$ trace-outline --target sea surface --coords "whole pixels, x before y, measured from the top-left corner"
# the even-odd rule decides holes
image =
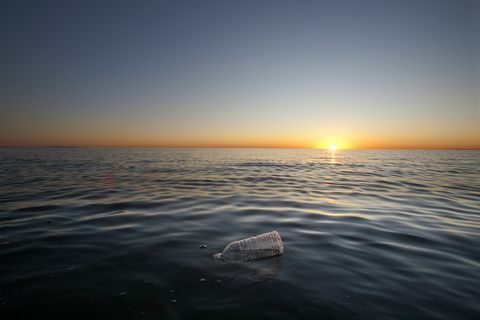
[[[400,319],[480,319],[480,151],[346,151],[267,149],[126,149],[27,148],[23,149],[0,149],[0,319]],[[227,263],[215,261],[212,256],[230,242],[273,230],[281,234],[285,248],[284,256],[247,263]]]

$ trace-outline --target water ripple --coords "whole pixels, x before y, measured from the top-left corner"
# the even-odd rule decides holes
[[[0,299],[0,313],[18,318],[153,318],[388,319],[476,319],[480,313],[480,157],[479,151],[338,151],[334,153],[316,150],[198,149],[4,149],[0,151]],[[221,264],[210,258],[230,241],[271,230],[279,230],[285,243],[285,256],[249,264]]]

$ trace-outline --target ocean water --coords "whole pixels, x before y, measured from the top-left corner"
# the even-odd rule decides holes
[[[45,149],[0,149],[0,319],[7,319],[372,319],[480,319],[480,151],[346,151],[251,149]],[[229,242],[273,230],[280,231],[285,247],[284,256],[247,263],[218,263],[211,255],[221,251]]]

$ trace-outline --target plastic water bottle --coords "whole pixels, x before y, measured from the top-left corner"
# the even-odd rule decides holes
[[[232,242],[226,246],[223,252],[214,254],[214,258],[225,261],[247,261],[260,259],[282,255],[284,250],[283,244],[280,235],[276,230],[271,232],[262,234],[252,237]]]

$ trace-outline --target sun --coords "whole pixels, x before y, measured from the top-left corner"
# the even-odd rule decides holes
[[[331,151],[336,151],[337,149],[337,145],[336,144],[332,144],[328,146],[328,149]]]
[[[338,137],[326,137],[315,141],[317,142],[313,144],[313,148],[324,149],[324,150],[335,151],[352,148],[351,147],[351,145],[346,139]]]

